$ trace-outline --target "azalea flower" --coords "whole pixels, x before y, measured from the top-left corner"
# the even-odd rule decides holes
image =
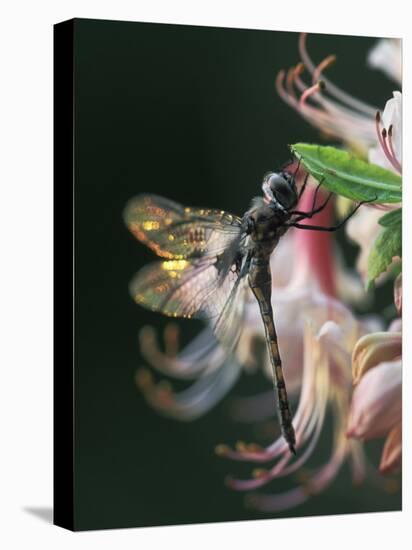
[[[330,457],[327,462],[316,469],[300,483],[283,493],[275,494],[252,494],[247,497],[247,504],[265,512],[284,510],[301,504],[312,496],[321,492],[333,481],[346,458],[351,460],[353,468],[353,478],[357,484],[364,478],[364,455],[361,445],[347,439],[345,433],[350,401],[350,349],[362,328],[355,320],[348,310],[335,301],[330,299],[328,311],[316,308],[306,319],[304,327],[304,352],[302,389],[294,420],[297,439],[297,446],[301,451],[295,460],[285,447],[283,440],[279,437],[272,445],[261,449],[256,443],[246,444],[239,442],[234,450],[224,446],[218,446],[217,451],[220,455],[237,460],[259,463],[259,468],[254,469],[250,479],[238,479],[230,478],[226,481],[231,488],[241,491],[256,490],[281,477],[288,476],[299,471],[315,450],[321,434],[328,406],[332,409],[334,417],[333,440]],[[262,468],[260,464],[276,461],[270,468]]]
[[[306,48],[307,33],[301,33],[299,40],[299,51],[301,60],[298,64],[287,71],[282,70],[278,73],[276,81],[276,88],[281,98],[292,107],[306,120],[327,136],[339,139],[350,149],[368,157],[368,151],[378,145],[382,145],[381,128],[377,131],[376,118],[377,108],[355,97],[336,85],[324,76],[325,71],[336,61],[335,55],[329,55],[316,65],[312,60]],[[388,73],[391,66],[396,73],[401,65],[400,42],[379,42],[369,55],[369,63],[374,67],[380,67]],[[398,92],[394,92],[397,103],[393,105],[393,111],[397,110],[397,114],[388,111],[384,117],[384,126],[389,130],[391,125],[397,140],[401,140],[401,108],[399,104]],[[400,160],[400,141],[397,141],[395,152]],[[309,75],[310,80],[307,84],[302,77],[305,70]],[[391,136],[388,135],[386,140],[389,144]],[[393,120],[395,114],[397,121]]]
[[[368,158],[370,162],[400,174],[402,170],[402,96],[400,91],[393,91],[393,97],[387,101],[382,116],[377,108],[359,100],[338,87],[324,76],[324,72],[335,60],[334,55],[329,55],[317,65],[312,61],[306,47],[307,35],[302,33],[299,40],[300,63],[286,72],[281,70],[277,76],[276,85],[279,95],[306,120],[326,135],[340,140],[350,149]],[[347,234],[361,248],[357,263],[357,270],[365,282],[367,278],[367,260],[373,243],[380,231],[378,221],[382,214],[381,210],[390,210],[398,206],[392,205],[373,204],[361,209],[350,219],[346,227]],[[369,64],[390,73],[392,67],[395,74],[400,74],[401,59],[400,41],[380,41],[369,54]],[[310,74],[311,82],[306,84],[301,77],[305,70]],[[386,279],[384,275],[377,280],[378,284]]]
[[[175,355],[170,353],[171,347],[174,351],[178,346],[178,328],[174,325],[170,324],[166,327],[164,335],[166,352],[161,350],[156,339],[156,335],[153,327],[145,327],[140,334],[140,349],[148,364],[152,369],[177,380],[185,382],[190,385],[185,389],[177,392],[168,380],[162,379],[157,383],[152,373],[147,367],[139,369],[136,374],[136,382],[148,403],[161,414],[180,420],[188,421],[196,419],[206,413],[222,399],[235,383],[241,373],[241,365],[236,356],[228,354],[225,349],[218,344],[210,329],[206,328],[185,348],[179,353]]]
[[[286,71],[282,70],[278,73],[276,81],[276,88],[281,98],[298,112],[302,117],[328,137],[336,138],[347,144],[349,148],[366,155],[369,148],[375,145],[376,141],[375,116],[378,109],[356,98],[337,86],[324,76],[324,71],[336,61],[335,56],[329,55],[317,65],[313,62],[306,48],[307,34],[302,32],[299,39],[299,50],[301,61],[295,66]],[[306,70],[309,74],[310,80],[307,84],[301,77]]]
[[[347,436],[353,438],[365,440],[385,436],[386,440],[383,451],[380,466],[381,473],[388,473],[397,470],[401,466],[402,446],[402,367],[401,363],[402,345],[401,320],[397,319],[392,323],[387,332],[379,332],[366,335],[359,339],[353,351],[353,382],[356,387],[353,396],[349,418]],[[402,290],[402,277],[400,274],[395,283],[395,302],[399,315],[401,312]]]
[[[378,144],[369,150],[369,161],[382,167],[402,174],[402,94],[394,91],[393,98],[387,101],[382,117],[380,115],[376,117],[376,132],[378,140]],[[359,210],[349,221],[346,226],[347,235],[360,247],[360,253],[357,260],[357,270],[366,282],[367,276],[368,256],[375,240],[381,231],[381,227],[378,222],[383,213],[378,209],[370,207]],[[400,207],[392,204],[383,206],[387,211]],[[383,273],[376,282],[378,284],[386,279]]]

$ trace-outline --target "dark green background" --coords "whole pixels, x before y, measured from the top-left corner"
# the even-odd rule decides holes
[[[321,140],[316,132],[278,98],[273,85],[278,70],[298,62],[297,34],[292,33],[85,20],[75,20],[75,195],[76,255],[75,529],[89,529],[248,519],[268,517],[243,508],[243,495],[226,489],[223,480],[227,473],[246,475],[247,469],[213,455],[215,444],[253,438],[250,427],[232,424],[227,416],[227,400],[202,419],[192,423],[181,423],[159,417],[145,403],[134,383],[134,373],[141,363],[137,337],[140,326],[149,323],[164,328],[165,319],[138,308],[128,295],[128,283],[134,273],[153,256],[129,234],[122,222],[122,211],[128,199],[140,192],[151,191],[190,205],[217,207],[242,215],[254,195],[259,193],[262,175],[289,160],[288,143]],[[374,39],[320,35],[309,36],[309,48],[316,61],[331,53],[338,54],[338,63],[328,75],[353,94],[382,107],[395,87],[378,72],[366,71],[365,59]],[[388,495],[368,484],[355,491],[349,487],[350,469],[346,466],[328,491],[284,515],[290,516],[400,509],[400,494]],[[264,384],[259,377],[244,376],[232,393],[248,394]],[[187,339],[196,332],[197,324],[182,324]],[[273,492],[289,487],[287,480],[270,485]],[[315,456],[314,464],[326,457],[327,446]]]

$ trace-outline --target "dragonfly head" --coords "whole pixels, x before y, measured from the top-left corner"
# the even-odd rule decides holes
[[[262,189],[264,193],[264,199],[267,204],[286,213],[295,207],[298,201],[298,197],[294,175],[285,171],[283,171],[278,173],[272,172],[265,175],[262,186]]]

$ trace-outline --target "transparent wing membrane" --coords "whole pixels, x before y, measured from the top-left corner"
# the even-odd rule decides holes
[[[157,255],[165,258],[178,260],[198,257],[210,257],[222,254],[231,243],[238,238],[241,232],[241,219],[221,210],[217,210],[185,207],[170,200],[153,195],[140,195],[130,201],[125,210],[124,216],[126,224],[135,237],[154,251]]]
[[[231,348],[236,343],[240,329],[240,321],[243,314],[246,279],[240,272],[244,257],[244,251],[241,246],[243,235],[241,227],[241,219],[223,211],[197,208],[186,208],[172,201],[153,195],[141,195],[129,202],[124,214],[127,225],[134,236],[166,260],[150,264],[141,269],[132,281],[130,287],[131,294],[137,303],[147,308],[172,317],[197,318],[207,321],[218,339]]]
[[[198,318],[209,322],[218,339],[228,342],[235,337],[243,311],[245,284],[246,279],[240,277],[238,271],[235,266],[231,266],[224,274],[220,272],[215,260],[205,259],[196,261],[180,260],[162,261],[150,264],[140,270],[132,281],[130,288],[132,296],[137,303],[147,308],[172,317]]]

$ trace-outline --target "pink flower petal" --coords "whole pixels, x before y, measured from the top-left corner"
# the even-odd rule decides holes
[[[402,352],[402,336],[400,332],[376,332],[364,336],[360,338],[353,349],[352,360],[352,369],[353,385],[358,384],[362,377],[370,369],[385,361],[391,361],[401,356]]]
[[[398,423],[389,433],[385,443],[379,468],[380,472],[385,474],[394,472],[401,467],[402,457],[402,424]]]
[[[401,360],[389,362],[384,362],[365,373],[353,394],[347,432],[347,436],[362,439],[368,439],[383,436],[396,424],[401,421],[402,411],[402,375]]]
[[[401,314],[402,316],[402,273],[400,273],[396,279],[394,285],[394,299],[395,305],[400,316]]]

